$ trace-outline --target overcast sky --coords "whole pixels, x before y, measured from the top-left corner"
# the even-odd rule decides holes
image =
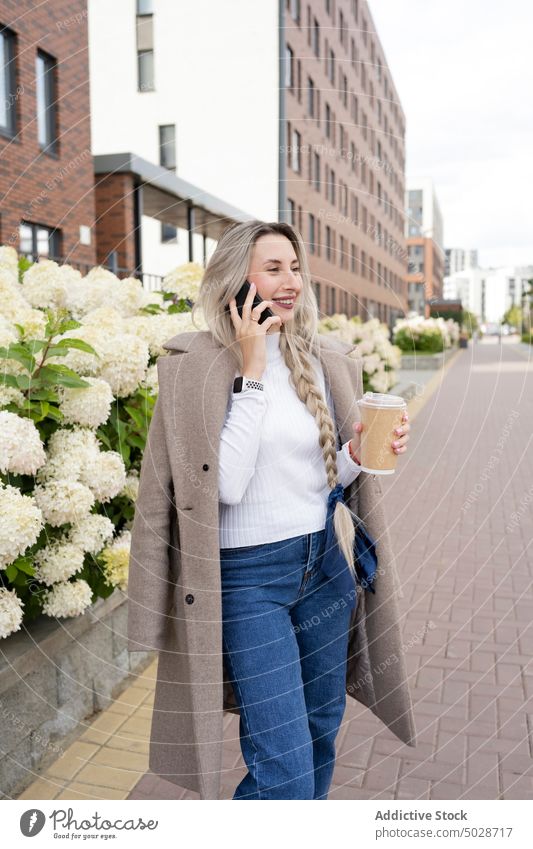
[[[406,117],[407,175],[432,176],[443,216],[445,247],[478,248],[480,265],[533,264],[533,57],[532,53],[533,7],[531,0],[508,0],[504,4],[491,0],[368,0],[371,12]]]

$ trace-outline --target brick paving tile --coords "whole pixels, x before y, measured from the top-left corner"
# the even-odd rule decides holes
[[[430,799],[429,795],[431,782],[425,780],[414,778],[404,778],[399,780],[397,788],[396,799]]]

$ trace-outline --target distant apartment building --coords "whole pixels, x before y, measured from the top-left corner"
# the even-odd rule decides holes
[[[284,95],[282,124],[285,128],[285,179],[281,181],[280,213],[300,230],[307,246],[315,289],[321,310],[327,314],[341,312],[366,318],[375,317],[391,325],[406,312],[406,252],[404,228],[405,117],[367,1],[317,0],[308,3],[286,0],[284,22]]]
[[[406,213],[405,231],[408,255],[407,284],[408,309],[429,318],[432,301],[440,301],[443,297],[444,261],[445,257],[443,241],[443,219],[431,178],[422,178],[408,177],[405,197]]]
[[[20,252],[32,257],[47,257],[89,266],[95,261],[93,166],[90,143],[89,91],[87,41],[87,9],[84,0],[55,0],[42,4],[21,0],[0,0],[0,244],[10,245]]]
[[[524,307],[524,296],[529,290],[529,280],[533,280],[533,265],[515,267],[511,266],[496,268],[484,268],[476,267],[456,272],[445,279],[445,287],[448,299],[461,299],[463,309],[474,313],[481,322],[500,322],[507,310],[513,306]]]
[[[444,275],[447,276],[466,269],[478,267],[478,251],[473,249],[468,250],[460,248],[445,248],[445,258]]]
[[[91,106],[100,256],[115,252],[121,265],[134,263],[139,269],[161,275],[179,262],[207,260],[223,228],[232,220],[261,219],[291,221],[301,233],[307,248],[315,291],[322,312],[377,317],[392,324],[407,308],[405,276],[407,265],[404,220],[405,118],[366,0],[320,0],[261,0],[248,16],[240,0],[198,0],[193,4],[161,4],[148,0],[89,0]]]

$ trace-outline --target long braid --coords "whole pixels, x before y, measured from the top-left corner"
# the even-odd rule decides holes
[[[319,433],[319,443],[323,453],[327,477],[328,485],[332,490],[338,484],[336,429],[328,407],[315,381],[316,376],[312,364],[307,355],[305,341],[300,339],[289,333],[283,328],[280,335],[280,349],[290,373],[290,380],[299,398],[306,406],[315,419]],[[347,505],[340,501],[336,503],[333,519],[333,525],[339,546],[347,561],[355,578],[354,556],[353,552],[355,535],[355,529],[352,515]]]

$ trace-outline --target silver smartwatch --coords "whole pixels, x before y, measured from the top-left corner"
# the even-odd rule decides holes
[[[245,376],[240,375],[235,378],[233,386],[233,392],[236,393],[243,392],[249,389],[255,389],[264,390],[263,383],[257,380],[249,378]]]

